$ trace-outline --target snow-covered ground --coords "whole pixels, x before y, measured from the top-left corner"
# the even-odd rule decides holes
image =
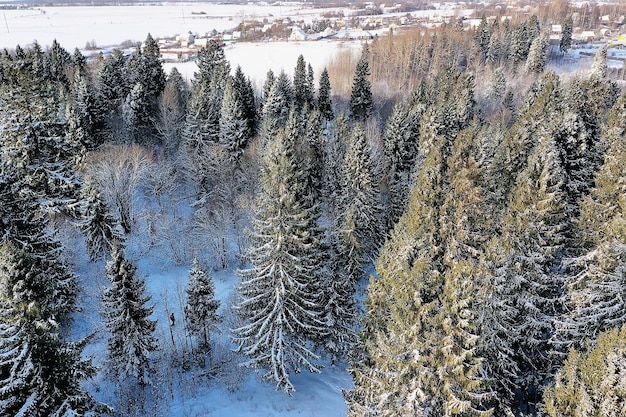
[[[118,45],[127,40],[142,41],[149,32],[156,38],[191,32],[203,34],[215,29],[219,31],[234,29],[244,18],[267,19],[271,21],[288,17],[310,21],[321,14],[321,10],[295,5],[284,5],[266,6],[258,4],[227,5],[223,4],[197,2],[199,3],[164,3],[142,6],[42,7],[14,10],[3,10],[0,19],[0,47],[12,48],[17,44],[26,45],[36,40],[43,46],[50,45],[55,38],[65,49],[83,48],[87,42],[94,41],[98,46]]]
[[[341,391],[351,388],[352,382],[345,362],[332,364],[325,358],[319,362],[323,368],[321,374],[312,374],[306,371],[290,377],[297,391],[291,396],[276,390],[274,384],[261,382],[259,376],[252,371],[240,365],[244,359],[233,352],[229,330],[235,322],[230,303],[238,280],[234,270],[239,264],[235,247],[231,248],[228,269],[212,268],[211,249],[208,245],[198,254],[199,259],[207,265],[215,284],[215,293],[221,304],[218,313],[225,317],[213,335],[213,363],[204,368],[194,366],[184,371],[180,364],[186,342],[183,326],[185,291],[190,263],[187,259],[178,265],[174,262],[170,246],[157,237],[156,242],[151,243],[145,218],[151,198],[142,198],[135,230],[127,244],[126,256],[134,262],[138,269],[137,274],[146,281],[148,294],[154,307],[152,319],[157,320],[157,328],[155,332],[160,348],[155,355],[156,374],[153,378],[154,390],[145,410],[129,415],[152,417],[197,417],[202,416],[273,417],[343,417],[347,412]],[[94,358],[94,364],[101,367],[106,359],[107,333],[100,316],[102,289],[109,284],[104,274],[105,261],[90,262],[85,251],[83,238],[75,228],[67,227],[63,239],[73,257],[72,261],[82,289],[78,302],[79,311],[76,315],[70,338],[75,339],[96,333],[84,353]],[[87,387],[98,400],[119,407],[114,384],[101,373],[93,380],[88,382]],[[190,241],[188,237],[180,236],[174,244],[181,248]],[[177,320],[175,326],[169,327],[169,314],[173,312]],[[190,209],[184,201],[179,206],[182,211]],[[229,231],[228,240],[235,242],[236,236]],[[202,246],[197,241],[193,246]]]

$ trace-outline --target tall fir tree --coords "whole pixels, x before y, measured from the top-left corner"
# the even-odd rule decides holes
[[[22,51],[3,67],[4,81],[0,87],[0,101],[4,109],[0,131],[0,211],[2,215],[0,226],[3,241],[10,240],[37,259],[39,268],[44,269],[54,291],[47,293],[47,300],[41,302],[53,310],[59,320],[65,319],[73,307],[77,290],[75,279],[62,255],[63,247],[49,228],[50,213],[67,212],[70,205],[76,201],[76,192],[80,182],[75,170],[84,148],[64,135],[65,121],[60,117],[63,107],[53,85],[47,80],[43,67],[41,50],[36,46],[26,51]]]
[[[351,118],[359,122],[364,122],[373,114],[373,100],[372,96],[371,83],[369,79],[370,73],[369,62],[366,57],[362,57],[357,64],[353,80],[349,105]]]
[[[105,326],[109,332],[108,349],[109,370],[117,379],[121,383],[131,381],[142,386],[150,383],[150,375],[152,371],[150,360],[150,354],[158,348],[153,334],[157,323],[149,318],[153,311],[153,307],[146,307],[151,298],[145,295],[145,282],[136,276],[137,270],[135,266],[125,258],[123,246],[118,242],[114,242],[111,258],[107,263],[105,273],[111,285],[104,290],[103,297]]]
[[[337,242],[340,252],[345,254],[345,269],[356,284],[362,277],[364,264],[375,258],[382,241],[383,231],[381,220],[383,210],[378,180],[375,174],[374,164],[363,126],[357,123],[351,134],[343,161],[341,180],[341,194],[339,204],[340,211],[336,226]]]
[[[237,99],[239,102],[244,116],[247,122],[247,128],[246,135],[248,141],[256,134],[257,130],[258,116],[257,111],[255,93],[250,78],[245,76],[240,66],[237,66],[235,73],[232,78],[233,80],[233,86]]]
[[[363,341],[364,357],[355,361],[352,371],[355,387],[347,396],[350,416],[376,412],[386,415],[427,415],[427,409],[440,410],[441,403],[427,388],[428,380],[437,381],[426,351],[438,337],[431,323],[439,305],[438,299],[443,287],[442,264],[442,245],[439,234],[439,212],[446,180],[443,150],[444,137],[433,140],[440,146],[432,146],[421,167],[406,212],[401,218],[383,247],[376,264],[377,278],[371,278],[367,297],[365,301],[366,311],[360,336]]]
[[[306,106],[310,108],[313,103],[313,91],[312,86],[309,81],[306,62],[303,56],[299,55],[294,72],[293,84],[294,98],[294,106],[299,110]]]
[[[331,94],[331,86],[328,71],[325,67],[320,75],[318,93],[317,102],[317,106],[321,114],[325,120],[330,121],[334,119],[334,112]]]
[[[219,141],[221,145],[225,147],[232,161],[238,160],[245,148],[249,138],[248,133],[249,131],[248,122],[243,112],[242,106],[238,98],[238,95],[230,79],[228,79],[224,88],[224,93],[220,115],[219,124]]]
[[[571,46],[572,41],[573,25],[573,20],[571,14],[563,21],[562,26],[561,36],[559,42],[559,48],[561,52],[566,53],[568,52]]]
[[[487,362],[494,371],[493,377],[496,382],[501,398],[514,402],[526,412],[536,412],[541,401],[540,392],[552,375],[554,364],[550,352],[552,348],[550,340],[554,332],[554,321],[563,311],[563,278],[561,260],[571,225],[566,208],[565,177],[554,140],[549,134],[544,132],[539,138],[539,143],[529,158],[527,167],[519,175],[513,194],[503,218],[501,232],[490,242],[487,256],[488,282],[485,287],[490,292],[484,298],[489,301],[485,310],[490,312],[484,324],[484,332],[492,340],[486,347]],[[510,396],[514,391],[517,397],[514,401]]]
[[[549,37],[545,34],[539,34],[533,41],[530,47],[525,66],[527,72],[539,74],[543,72],[545,67],[549,45]]]
[[[185,307],[185,324],[190,333],[198,339],[200,347],[203,351],[210,352],[211,330],[216,326],[220,319],[217,312],[221,303],[215,297],[215,288],[212,277],[209,274],[200,264],[197,258],[194,257],[189,273],[186,291],[187,297],[187,301]]]
[[[320,243],[311,232],[318,220],[311,216],[317,212],[303,197],[303,185],[294,158],[294,150],[282,132],[276,138],[266,152],[263,162],[261,190],[257,198],[253,228],[249,236],[251,244],[246,256],[250,267],[237,272],[242,280],[238,290],[241,298],[237,311],[245,321],[244,325],[234,330],[233,340],[238,346],[238,350],[249,358],[247,366],[263,370],[262,379],[276,382],[277,388],[291,394],[295,389],[289,378],[290,372],[299,372],[302,366],[312,372],[320,372],[314,361],[318,358],[311,349],[311,340],[319,340],[325,331],[321,315],[319,274],[320,270]]]
[[[626,272],[623,265],[625,234],[625,208],[621,197],[625,191],[624,187],[626,151],[623,136],[626,126],[624,122],[626,113],[626,97],[622,96],[613,110],[607,127],[603,133],[603,140],[608,148],[602,165],[599,170],[595,180],[595,185],[581,203],[580,216],[575,224],[576,228],[575,240],[569,253],[568,265],[567,296],[567,312],[558,324],[558,333],[554,339],[560,353],[565,355],[571,347],[580,351],[585,348],[587,340],[593,343],[600,333],[614,327],[618,327],[625,323],[624,308],[622,301]]]
[[[106,202],[98,188],[97,184],[88,176],[83,183],[78,224],[86,238],[87,251],[91,260],[96,260],[106,256],[111,253],[115,241],[124,241],[124,235],[120,225],[116,218],[111,214]]]
[[[596,343],[588,343],[586,351],[571,350],[563,366],[556,375],[555,380],[544,392],[545,414],[550,417],[607,416],[618,416],[624,414],[624,402],[626,398],[626,327],[622,326],[610,329],[600,334]]]
[[[80,358],[86,341],[71,343],[63,340],[54,313],[46,304],[46,293],[54,290],[44,272],[39,268],[37,260],[11,243],[4,243],[0,249],[0,375],[0,414],[10,416],[51,416],[84,415],[109,411],[80,386],[84,380],[95,375],[95,370],[90,361]]]

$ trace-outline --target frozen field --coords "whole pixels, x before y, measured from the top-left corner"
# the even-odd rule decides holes
[[[141,6],[48,7],[38,7],[31,9],[3,10],[0,20],[0,47],[12,48],[17,44],[28,44],[36,40],[43,46],[48,45],[55,39],[66,49],[83,48],[88,41],[95,41],[98,46],[117,45],[127,40],[142,41],[149,32],[155,37],[164,37],[190,32],[205,33],[215,29],[219,31],[235,28],[243,18],[267,19],[271,21],[289,16],[295,19],[309,21],[320,14],[321,10],[296,6],[226,5],[211,3],[182,3],[170,4],[164,3],[159,5]]]

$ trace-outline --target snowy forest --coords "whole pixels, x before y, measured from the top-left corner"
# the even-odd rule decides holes
[[[409,31],[367,41],[356,61],[342,56],[318,75],[301,55],[292,74],[270,71],[258,92],[240,68],[231,68],[220,45],[212,41],[198,52],[196,76],[189,83],[175,68],[165,74],[156,41],[148,34],[140,50],[127,56],[120,51],[91,60],[56,43],[45,49],[36,43],[0,52],[0,416],[159,416],[156,404],[166,395],[164,369],[177,368],[170,378],[199,371],[237,390],[235,368],[248,367],[286,396],[299,390],[292,377],[300,372],[325,373],[322,362],[347,366],[355,384],[343,393],[349,416],[625,416],[626,412],[626,101],[618,81],[621,71],[607,67],[607,44],[599,48],[590,70],[573,73],[555,70],[572,47],[572,17],[564,15],[562,39],[550,43],[547,24],[534,15],[518,21],[484,21],[474,30],[464,30],[460,20],[429,31]],[[186,285],[179,296],[184,314],[167,315],[169,333],[158,333],[154,305],[137,265],[143,252],[158,249],[167,261],[187,268]],[[95,308],[107,339],[93,356],[94,329],[77,340],[73,331],[89,312],[81,301],[88,289],[73,259],[83,251],[104,279]],[[239,280],[232,295],[217,297],[213,275],[221,270],[234,270]],[[116,400],[101,401],[92,379],[114,385]],[[170,337],[176,351],[159,354]]]

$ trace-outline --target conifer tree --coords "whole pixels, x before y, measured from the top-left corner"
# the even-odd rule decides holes
[[[364,122],[372,115],[373,109],[373,101],[372,97],[371,84],[369,80],[370,72],[369,63],[367,57],[362,57],[357,64],[354,76],[353,81],[350,99],[350,114],[352,119],[358,122]]]
[[[137,83],[132,88],[130,92],[125,99],[122,108],[122,117],[125,124],[126,133],[130,143],[150,143],[149,135],[151,134],[149,129],[151,121],[150,109],[147,104],[148,96],[143,83]]]
[[[96,84],[100,105],[105,109],[109,111],[119,108],[129,91],[124,73],[126,59],[122,52],[117,49],[115,49],[108,58],[100,60],[101,64],[98,70],[96,78]]]
[[[293,86],[294,96],[294,106],[299,110],[306,106],[310,107],[313,102],[313,89],[309,82],[309,76],[308,76],[306,63],[303,56],[299,55],[294,72]]]
[[[110,212],[106,202],[93,180],[88,176],[83,183],[80,210],[80,218],[79,225],[85,236],[87,245],[87,251],[92,261],[110,254],[113,247],[113,241],[124,241],[124,236],[118,221]]]
[[[442,246],[438,232],[439,208],[442,203],[445,168],[440,146],[434,146],[422,165],[407,210],[391,233],[383,248],[376,264],[378,278],[371,278],[366,301],[366,311],[360,336],[363,342],[364,357],[354,362],[352,370],[355,387],[347,395],[350,416],[378,413],[382,415],[429,415],[429,409],[435,415],[442,414],[442,398],[435,370],[428,353],[440,336],[432,324],[439,307],[439,297],[443,287],[442,264]]]
[[[344,112],[339,112],[336,120],[328,136],[324,150],[324,159],[326,162],[323,178],[323,187],[322,191],[327,203],[325,207],[328,213],[328,217],[332,219],[339,218],[339,196],[341,195],[342,165],[344,158],[350,133],[347,118]]]
[[[550,339],[554,332],[554,321],[563,311],[561,294],[563,282],[560,266],[561,258],[569,233],[570,221],[566,210],[565,177],[553,138],[544,132],[539,139],[539,143],[529,158],[528,165],[519,176],[510,202],[503,218],[501,233],[490,242],[487,257],[490,283],[485,286],[491,292],[484,298],[490,302],[485,311],[491,312],[484,325],[484,332],[492,339],[486,347],[486,355],[500,394],[504,400],[514,392],[518,395],[517,401],[531,412],[540,400],[540,390],[551,376],[552,363]]]
[[[560,321],[555,343],[560,353],[565,354],[571,347],[580,350],[585,348],[586,339],[593,343],[601,332],[620,326],[626,322],[623,303],[623,291],[626,274],[622,261],[626,237],[624,233],[625,213],[622,197],[624,189],[626,150],[623,139],[623,134],[625,127],[626,99],[623,95],[615,106],[603,135],[608,147],[604,161],[595,180],[595,185],[581,203],[580,217],[576,222],[576,238],[568,260],[569,272],[567,284],[568,290],[567,299],[568,304],[567,313]]]
[[[317,105],[320,112],[324,119],[328,121],[333,120],[334,116],[333,103],[332,105],[330,80],[329,78],[328,71],[325,67],[320,75],[319,84]]]
[[[544,71],[547,55],[549,44],[549,37],[545,34],[541,34],[534,39],[530,47],[525,66],[527,72],[540,74]]]
[[[263,113],[264,105],[276,80],[274,72],[270,69],[267,73],[263,86],[262,98],[260,104],[259,113]]]
[[[302,196],[303,185],[294,158],[294,150],[282,132],[269,147],[264,158],[261,189],[258,196],[250,239],[251,245],[246,256],[250,267],[237,272],[242,279],[238,290],[241,297],[237,310],[246,323],[234,331],[234,341],[238,346],[238,350],[249,358],[247,366],[263,370],[262,379],[276,382],[277,388],[289,393],[295,390],[289,378],[290,372],[299,372],[302,366],[312,372],[320,372],[314,361],[318,358],[311,349],[310,340],[319,340],[325,331],[321,316],[319,271],[321,261],[317,233],[311,233],[317,222],[311,215],[317,212]]]
[[[118,242],[114,242],[111,258],[107,263],[105,273],[111,285],[105,289],[103,296],[105,326],[109,332],[108,349],[109,368],[111,372],[121,383],[130,379],[141,385],[149,384],[151,371],[150,354],[157,349],[156,341],[153,335],[157,323],[149,318],[152,313],[153,307],[147,307],[146,303],[150,301],[150,297],[145,295],[145,282],[136,276],[136,267],[125,258],[123,246]]]
[[[238,99],[237,94],[232,82],[228,79],[225,85],[219,122],[219,143],[226,148],[232,161],[238,160],[244,149],[247,144],[248,138],[248,124],[242,109],[242,105]]]
[[[213,327],[218,323],[219,319],[217,313],[220,303],[215,297],[215,288],[212,278],[204,268],[200,264],[197,258],[194,258],[190,269],[186,291],[187,295],[187,302],[185,308],[185,323],[187,328],[191,334],[198,338],[201,348],[206,351],[210,351],[210,333]]]
[[[303,163],[302,168],[305,182],[306,192],[312,202],[317,202],[321,196],[324,170],[325,169],[324,138],[322,123],[322,117],[319,111],[315,109],[309,115],[304,130],[304,136],[303,153],[302,157]]]
[[[419,121],[421,117],[421,112],[418,105],[396,103],[388,120],[383,137],[383,154],[386,167],[385,169],[388,184],[389,200],[389,209],[387,217],[387,227],[392,228],[404,211],[408,202],[409,192],[409,177],[417,155],[417,145],[419,141]]]
[[[81,382],[95,374],[95,369],[88,360],[82,360],[81,354],[86,342],[68,343],[61,338],[54,314],[46,305],[46,293],[53,290],[43,271],[37,265],[37,260],[11,243],[4,243],[0,249],[0,367],[0,411],[1,415],[30,416],[48,415],[53,416],[86,415],[92,412],[99,413],[110,410],[97,402],[81,386]]]
[[[497,202],[495,208],[504,207],[509,198],[515,183],[517,175],[526,167],[529,155],[536,146],[539,133],[549,131],[552,125],[552,121],[558,118],[561,113],[562,91],[558,77],[554,72],[548,72],[539,78],[531,87],[518,109],[519,117],[506,133],[494,156],[490,176],[494,182],[491,187]]]
[[[94,150],[104,143],[105,115],[102,110],[97,101],[96,94],[83,72],[77,69],[74,74],[73,87],[73,93],[66,106],[66,116],[67,124],[66,133],[73,142],[81,144],[87,150]]]
[[[624,403],[626,399],[626,326],[621,326],[610,329],[600,334],[596,344],[588,343],[586,351],[571,350],[563,366],[556,375],[555,380],[544,392],[545,412],[549,417],[610,416],[618,416],[624,414]]]
[[[171,154],[175,154],[180,145],[184,127],[186,110],[190,95],[189,87],[178,70],[174,67],[171,71],[168,77],[162,94],[159,100],[159,107],[156,125],[156,129],[160,137],[160,141],[166,150]]]
[[[607,74],[607,56],[608,44],[603,44],[598,50],[595,55],[590,74],[590,78],[601,79],[606,78]]]
[[[199,70],[196,74],[195,86],[190,102],[184,129],[183,136],[188,148],[194,149],[196,152],[191,152],[191,159],[197,161],[202,157],[196,153],[206,146],[219,142],[219,121],[226,78],[230,78],[230,66],[225,57],[223,49],[212,39],[207,45],[198,51],[198,66]]]
[[[70,67],[71,61],[71,55],[54,39],[47,55],[46,66],[51,80],[59,85],[64,89],[69,89],[70,81],[67,76],[67,73]]]
[[[0,85],[0,101],[4,110],[1,118],[0,137],[0,208],[1,215],[0,230],[2,241],[11,240],[21,249],[31,254],[38,262],[38,267],[45,271],[54,291],[46,294],[47,298],[43,303],[54,311],[58,320],[62,320],[72,310],[77,290],[74,277],[62,257],[63,247],[49,229],[49,213],[67,210],[70,204],[75,202],[79,181],[75,168],[82,155],[82,147],[64,135],[64,124],[60,116],[62,107],[57,96],[55,87],[46,79],[43,71],[42,52],[35,48],[4,64],[5,81]]]
[[[573,20],[571,14],[563,21],[562,26],[561,37],[559,43],[559,48],[561,52],[566,53],[568,52],[571,46],[572,38],[573,24]]]
[[[255,94],[250,79],[245,76],[240,66],[237,66],[233,79],[233,87],[235,91],[237,99],[239,102],[244,116],[247,122],[247,130],[246,135],[248,141],[256,134],[258,118],[257,114]]]
[[[362,125],[357,123],[352,132],[343,161],[339,218],[336,232],[339,236],[340,253],[345,253],[346,271],[352,278],[357,283],[362,276],[364,263],[376,256],[382,237],[382,226],[381,222],[382,208],[381,196],[367,139]]]
[[[475,36],[482,59],[485,60],[487,57],[487,53],[488,53],[491,35],[491,29],[488,23],[485,15],[482,15],[480,23],[476,30]]]

